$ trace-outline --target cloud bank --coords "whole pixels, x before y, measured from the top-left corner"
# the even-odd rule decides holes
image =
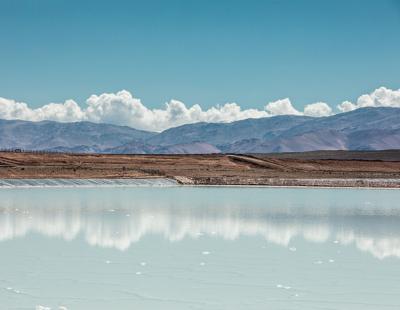
[[[384,87],[380,87],[371,93],[362,95],[358,98],[356,103],[348,102],[350,101],[345,101],[339,105],[338,104],[338,109],[343,112],[351,111],[359,108],[370,107],[395,107],[400,108],[400,89],[396,90],[392,90]]]
[[[16,119],[34,121],[50,120],[62,122],[89,121],[101,123],[108,123],[118,125],[124,125],[139,129],[154,131],[159,131],[185,124],[200,122],[230,122],[250,118],[258,118],[279,115],[302,115],[314,117],[328,116],[333,114],[332,108],[324,102],[319,102],[306,105],[303,112],[294,108],[289,98],[283,99],[268,103],[261,109],[243,109],[236,103],[229,103],[204,110],[198,104],[188,107],[182,102],[177,100],[172,100],[166,103],[163,109],[150,109],[143,104],[140,99],[136,98],[128,91],[124,90],[115,93],[104,93],[100,95],[92,95],[86,101],[86,106],[82,108],[73,100],[67,100],[63,103],[51,103],[35,109],[30,108],[26,103],[0,97],[0,119]],[[381,87],[369,94],[360,96],[356,103],[346,101],[337,106],[340,112],[345,112],[364,107],[400,107],[400,90],[393,90]]]

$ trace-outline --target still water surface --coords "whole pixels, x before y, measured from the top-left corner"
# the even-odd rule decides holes
[[[0,309],[80,309],[216,309],[400,309],[400,190],[230,188],[168,187],[164,188],[60,188],[0,189]]]

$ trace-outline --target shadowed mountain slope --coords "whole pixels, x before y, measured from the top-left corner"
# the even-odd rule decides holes
[[[106,124],[99,124],[88,122],[62,123],[51,121],[34,122],[15,120],[0,120],[0,148],[18,148],[30,150],[49,150],[79,152],[99,152],[105,149],[125,144],[133,140],[142,140],[151,137],[154,133],[138,130],[124,126],[118,126]]]

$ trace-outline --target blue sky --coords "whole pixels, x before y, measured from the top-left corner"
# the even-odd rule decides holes
[[[301,109],[307,104],[322,100],[334,106],[345,100],[355,100],[359,95],[370,92],[380,86],[396,89],[400,88],[400,1],[155,1],[72,1],[50,0],[14,1],[0,0],[0,96],[26,102],[33,108],[52,102],[63,102],[70,97],[82,105],[91,94],[129,90],[149,108],[160,107],[171,98],[182,100],[189,106],[197,103],[206,108],[227,102],[236,102],[244,108],[260,108],[268,102],[288,97],[296,108]]]

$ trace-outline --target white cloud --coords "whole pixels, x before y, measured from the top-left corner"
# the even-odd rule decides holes
[[[68,100],[64,103],[51,103],[36,109],[32,109],[25,103],[3,98],[0,98],[0,118],[5,119],[17,119],[34,121],[51,120],[66,122],[81,121],[86,120],[94,122],[101,122],[119,125],[125,125],[140,129],[148,130],[159,131],[172,127],[195,122],[228,122],[250,118],[257,118],[270,116],[269,113],[263,110],[251,109],[242,110],[238,104],[234,103],[227,103],[221,106],[213,107],[207,110],[203,110],[198,104],[188,108],[184,103],[176,100],[172,100],[165,104],[164,109],[150,109],[141,103],[140,99],[135,98],[127,91],[124,90],[116,93],[106,93],[99,95],[93,95],[88,98],[86,108],[81,108],[74,100]]]
[[[349,101],[345,101],[343,102],[339,105],[337,106],[340,111],[343,112],[347,112],[357,109],[357,106],[351,102]]]
[[[229,103],[204,110],[197,104],[190,107],[177,100],[172,100],[166,103],[163,109],[151,109],[142,104],[141,100],[133,97],[130,92],[123,90],[116,93],[106,93],[99,95],[91,95],[86,102],[86,107],[82,108],[73,100],[68,100],[63,103],[51,103],[35,109],[30,108],[26,103],[0,97],[0,119],[17,119],[34,121],[51,120],[66,122],[83,121],[102,122],[120,125],[125,125],[144,130],[161,131],[168,128],[190,123],[201,122],[230,122],[250,118],[258,118],[279,115],[303,115],[317,117],[333,115],[332,109],[325,103],[319,102],[306,105],[303,112],[296,110],[288,98],[283,99],[268,103],[263,109],[242,109],[237,103]],[[360,96],[356,103],[345,101],[337,107],[343,112],[350,111],[362,107],[373,106],[377,107],[384,106],[400,107],[400,90],[392,90],[382,87],[369,94]]]
[[[368,94],[361,95],[358,99],[356,103],[348,102],[350,101],[345,101],[339,105],[338,104],[338,109],[343,112],[346,112],[365,107],[400,107],[400,89],[396,90],[392,90],[385,87],[381,87]]]
[[[332,110],[330,106],[323,102],[319,102],[311,104],[310,104],[304,107],[304,115],[308,116],[317,117],[322,117],[332,115]]]
[[[165,109],[150,109],[141,103],[140,99],[135,98],[127,91],[121,91],[115,94],[103,94],[99,96],[93,95],[87,100],[88,108],[84,111],[87,119],[96,122],[103,122],[122,125],[127,125],[135,128],[158,131],[168,128],[190,123],[201,122],[229,122],[249,118],[257,118],[269,116],[269,114],[265,111],[253,109],[242,110],[240,106],[235,103],[227,103],[221,106],[213,107],[207,110],[203,110],[199,105],[194,105],[189,108],[182,102],[176,100],[172,100],[165,104]]]
[[[72,100],[66,100],[64,104],[56,103],[51,103],[36,109],[30,109],[26,103],[18,102],[0,97],[0,118],[5,119],[18,119],[34,121],[49,120],[68,122],[84,120],[85,118],[85,114],[76,102]]]
[[[99,95],[93,95],[88,98],[86,108],[81,108],[74,100],[68,100],[64,103],[51,103],[36,109],[29,108],[27,104],[4,98],[0,98],[0,118],[5,119],[17,119],[34,121],[51,120],[67,122],[89,120],[87,121],[109,123],[119,125],[125,125],[140,129],[156,131],[160,131],[168,128],[190,123],[201,122],[228,122],[250,118],[257,118],[271,116],[266,110],[248,109],[242,110],[238,104],[234,103],[227,103],[221,106],[213,107],[207,110],[203,110],[198,104],[188,108],[184,103],[176,100],[172,100],[165,104],[164,109],[150,109],[141,103],[140,99],[135,98],[127,91],[124,90],[116,93],[106,93]]]
[[[275,101],[275,102],[268,103],[265,108],[265,109],[273,115],[301,115],[302,113],[297,110],[293,107],[289,98],[285,98],[285,99]]]

